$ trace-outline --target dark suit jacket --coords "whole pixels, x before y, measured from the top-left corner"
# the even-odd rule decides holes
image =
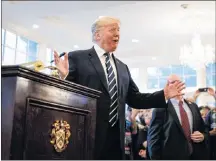
[[[102,93],[97,103],[96,133],[95,148],[95,159],[100,158],[100,153],[103,147],[105,142],[108,125],[108,116],[111,99],[108,90],[108,86],[103,67],[95,50],[93,46],[93,48],[87,50],[83,50],[75,51],[69,53],[69,74],[66,79],[84,86],[101,91]],[[125,125],[125,106],[126,102],[129,106],[136,108],[149,108],[166,107],[166,104],[163,91],[156,92],[152,94],[144,94],[140,93],[131,76],[128,67],[122,62],[113,56],[116,67],[117,72],[118,88],[118,102],[119,106],[118,110],[119,118],[120,137],[122,152],[122,157],[124,157],[124,147]]]
[[[210,159],[212,160],[216,160],[216,136],[210,136],[209,142],[210,152],[210,157],[211,157]],[[213,128],[211,128],[212,121],[213,121],[211,117],[212,113],[212,109],[211,111],[209,111],[206,117],[206,121],[205,119],[206,126],[207,126],[209,131],[213,130]]]
[[[196,104],[185,101],[189,107],[192,113],[193,117],[193,132],[196,131],[203,133],[205,138],[203,142],[199,143],[193,143],[192,141],[193,151],[192,156],[190,157],[188,144],[181,125],[175,110],[171,102],[172,101],[168,101],[168,109],[156,109],[153,111],[151,123],[148,133],[148,149],[149,155],[151,159],[176,160],[185,160],[194,159],[198,160],[209,159],[208,138],[209,138],[208,131],[201,116],[197,105]]]

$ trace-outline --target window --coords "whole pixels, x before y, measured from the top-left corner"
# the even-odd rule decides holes
[[[163,77],[159,79],[159,88],[164,88],[167,82],[167,77]]]
[[[206,74],[211,75],[211,74],[215,74],[216,72],[216,68],[215,70],[216,66],[216,63],[213,63],[209,64],[206,68]]]
[[[8,31],[6,31],[5,40],[5,45],[7,46],[15,49],[16,47],[16,35],[15,34]]]
[[[197,76],[195,75],[188,76],[190,75],[186,76],[184,76],[184,79],[186,87],[196,87],[197,85]]]
[[[196,75],[196,71],[193,69],[187,66],[184,66],[184,75]]]
[[[52,59],[53,61],[54,57],[53,50],[49,48],[47,48],[46,53],[46,61],[47,61],[46,65],[54,65],[54,61],[53,63],[50,63]]]
[[[148,67],[147,70],[148,75],[151,76],[159,76],[159,72],[157,67]]]
[[[17,41],[17,50],[21,52],[26,53],[28,52],[28,39],[18,36]]]
[[[207,87],[210,86],[214,86],[215,88],[216,82],[216,74],[213,74],[207,77]]]
[[[0,43],[5,44],[5,31],[6,30],[2,29],[2,42]]]
[[[193,69],[188,66],[182,66],[184,67],[183,70],[183,78],[185,82],[187,88],[188,87],[196,87],[197,85],[197,77],[196,70]]]
[[[158,68],[159,71],[159,75],[164,77],[168,77],[171,73],[171,67],[162,67]]]
[[[28,56],[31,57],[36,57],[37,53],[38,44],[36,42],[29,40],[28,51]]]
[[[15,49],[9,48],[10,47],[5,47],[5,49],[4,54],[5,52],[4,56],[4,60],[3,65],[13,65],[15,62]]]
[[[215,88],[216,84],[216,77],[215,79],[216,75],[216,68],[215,70],[216,66],[216,63],[212,63],[208,65],[206,69],[206,79],[207,87],[210,86],[214,86]]]
[[[171,66],[163,67],[150,67],[147,69],[148,77],[148,83],[147,88],[150,89],[160,89],[164,88],[167,82],[167,79],[170,74],[174,74],[178,75],[181,79],[181,80],[185,82],[187,87],[196,87],[197,83],[196,78],[197,80],[196,71],[189,67],[180,65],[169,65]]]
[[[27,61],[28,62],[32,62],[37,60],[37,57],[33,56],[34,57],[28,56]]]
[[[16,54],[16,59],[15,63],[17,64],[21,64],[26,62],[26,53],[18,52]]]
[[[1,48],[2,56],[2,63],[4,60],[4,45],[0,46],[3,48]]]
[[[183,75],[183,66],[181,65],[173,65],[171,66],[172,70],[172,73],[174,73],[180,76],[181,78]]]
[[[9,31],[2,29],[2,42],[4,42],[2,45],[2,63],[5,65],[19,64],[28,62],[35,61],[37,58],[38,47],[38,43],[27,39],[21,36],[17,36],[17,35]]]
[[[157,78],[153,77],[149,77],[151,78],[148,78],[147,88],[150,89],[155,89],[159,88],[158,82],[158,78],[156,77]]]
[[[215,74],[216,74],[216,63],[213,63],[212,66],[212,73]]]

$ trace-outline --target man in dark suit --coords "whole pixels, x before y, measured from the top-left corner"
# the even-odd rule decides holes
[[[174,160],[205,159],[209,159],[208,138],[208,130],[205,125],[200,113],[198,107],[195,103],[187,102],[189,101],[184,100],[182,96],[178,96],[175,98],[169,99],[167,104],[168,108],[158,108],[154,110],[150,126],[148,133],[148,148],[150,159]],[[170,85],[171,84],[181,79],[177,76],[172,74],[169,78]]]
[[[216,128],[215,130],[212,126],[213,121],[214,122],[212,117],[213,111],[213,109],[214,111],[216,107],[214,108],[208,112],[208,113],[205,119],[205,122],[209,130],[210,140],[209,138],[210,142],[210,159],[212,160],[216,160]],[[208,88],[208,93],[216,99],[216,93],[213,88]]]
[[[94,45],[91,49],[75,51],[69,53],[64,56],[64,60],[60,59],[57,53],[54,52],[55,63],[62,78],[97,90],[101,91],[102,93],[97,103],[96,133],[95,139],[95,159],[124,159],[124,148],[125,126],[125,106],[126,102],[130,106],[138,108],[147,108],[160,107],[165,108],[166,104],[165,100],[178,95],[182,95],[181,91],[185,88],[183,82],[177,82],[171,86],[165,86],[164,90],[159,91],[151,94],[146,94],[140,93],[131,76],[127,65],[122,62],[114,56],[114,52],[117,48],[120,36],[119,29],[120,31],[120,22],[118,19],[110,17],[101,17],[96,20],[92,26],[92,37]]]
[[[212,113],[214,109],[210,110],[206,117],[205,121],[207,128],[208,126],[210,138],[209,140],[211,141],[209,141],[210,153],[210,159],[212,160],[216,160],[216,129],[213,129],[213,127],[211,127],[213,122]]]

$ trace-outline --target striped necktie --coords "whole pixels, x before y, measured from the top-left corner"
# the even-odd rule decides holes
[[[108,82],[108,88],[111,100],[111,104],[109,110],[109,122],[112,128],[116,123],[118,118],[118,97],[117,88],[117,84],[114,71],[111,65],[110,60],[110,55],[107,53],[103,54],[105,55],[105,61],[107,74]]]

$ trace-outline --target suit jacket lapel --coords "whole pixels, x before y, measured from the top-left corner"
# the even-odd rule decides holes
[[[195,128],[196,126],[196,121],[197,123],[195,116],[196,116],[196,112],[194,108],[193,109],[193,104],[192,104],[186,100],[184,100],[190,109],[192,114],[193,121],[193,125],[192,126],[194,127],[192,128],[194,132],[194,129],[197,129]]]
[[[100,80],[101,80],[101,82],[109,94],[108,89],[107,81],[103,67],[99,58],[94,48],[92,46],[91,52],[89,54],[89,59],[94,67],[98,75]]]
[[[175,122],[179,128],[180,130],[183,134],[185,137],[184,132],[182,128],[181,124],[175,110],[170,100],[168,102],[168,110],[173,118]]]

